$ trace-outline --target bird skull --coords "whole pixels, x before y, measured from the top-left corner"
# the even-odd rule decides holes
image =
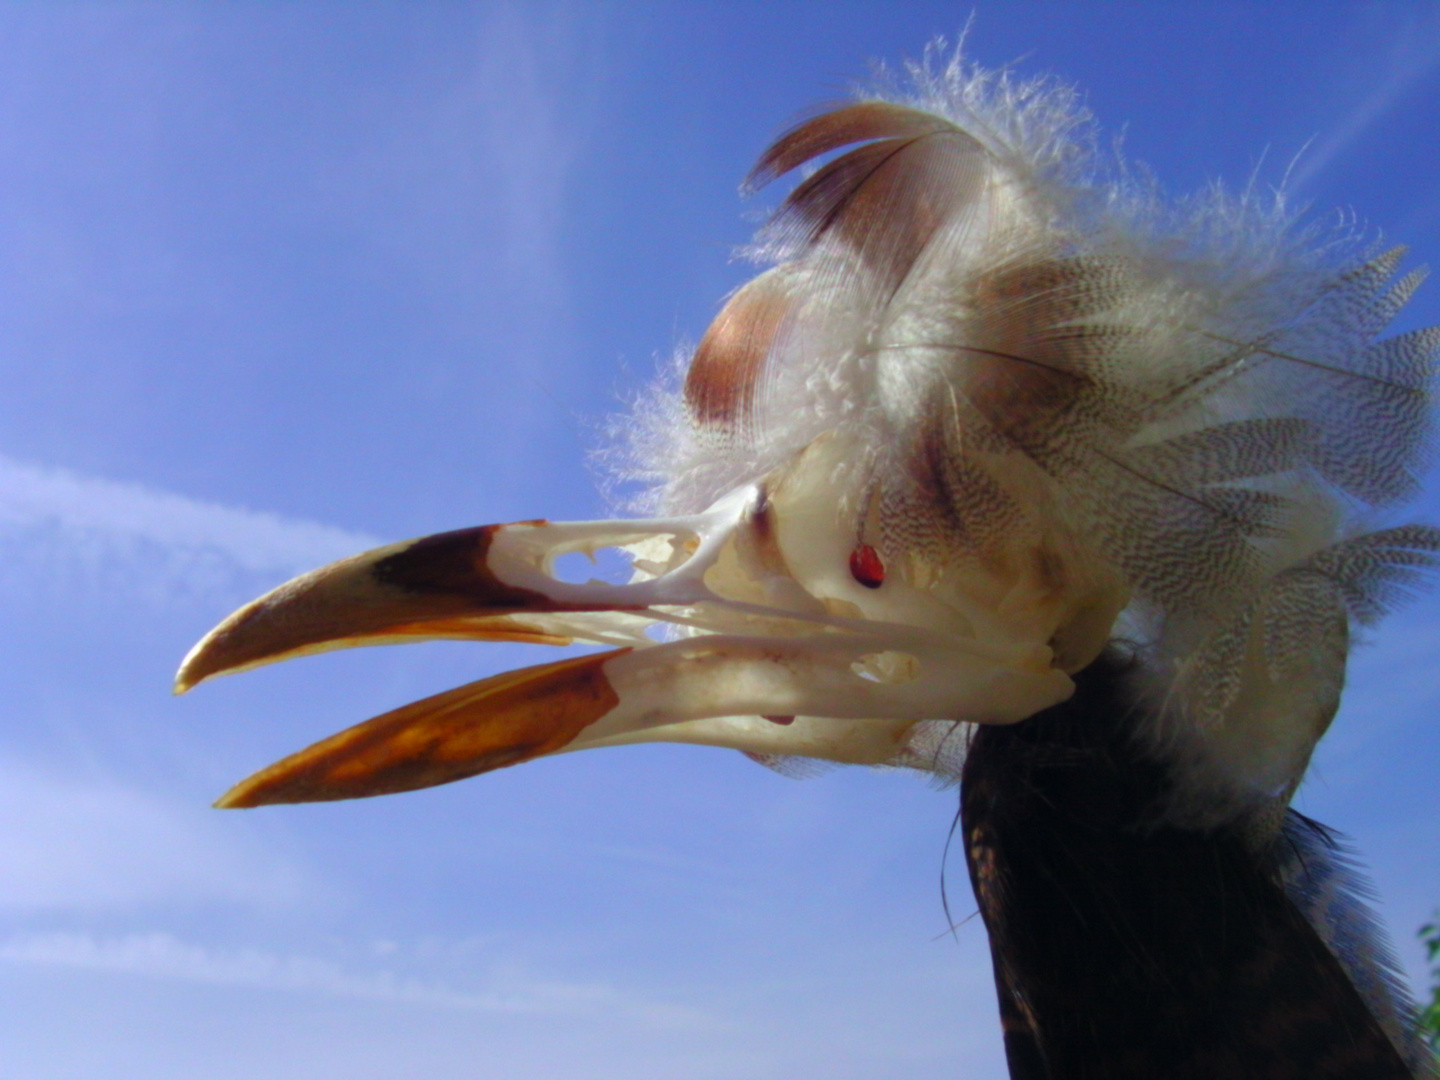
[[[559,751],[650,741],[687,742],[853,763],[884,764],[901,758],[914,725],[927,720],[1012,723],[1069,697],[1073,685],[1050,643],[1080,629],[1086,661],[1102,646],[1125,599],[1121,590],[1079,595],[1031,581],[987,580],[983,569],[948,574],[882,567],[874,550],[860,543],[863,481],[845,438],[824,436],[762,480],[735,488],[699,515],[577,523],[532,521],[459,530],[375,549],[298,577],[232,614],[191,650],[176,676],[177,693],[217,675],[330,649],[431,639],[610,644],[608,650],[498,675],[404,706],[301,750],[234,787],[218,804],[227,807],[351,798],[432,786]],[[566,582],[554,573],[560,556],[616,548],[631,560],[629,583]]]

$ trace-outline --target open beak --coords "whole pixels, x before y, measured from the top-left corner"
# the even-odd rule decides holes
[[[415,702],[339,733],[266,768],[233,788],[216,805],[229,807],[353,798],[428,787],[555,752],[647,741],[676,741],[872,765],[902,760],[913,727],[924,720],[1012,723],[1068,697],[1073,686],[1052,645],[1076,625],[1101,644],[1124,596],[1054,595],[1027,581],[1006,581],[998,601],[994,580],[939,591],[855,540],[862,528],[831,488],[844,452],[822,438],[786,470],[731,492],[703,513],[687,517],[574,523],[532,521],[460,530],[375,549],[298,577],[232,614],[193,648],[176,674],[177,693],[217,675],[334,648],[434,639],[602,644],[606,650],[498,675]],[[631,581],[568,583],[554,574],[557,558],[615,548],[631,561]]]

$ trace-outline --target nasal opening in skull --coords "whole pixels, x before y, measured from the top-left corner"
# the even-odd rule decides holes
[[[562,582],[581,585],[596,582],[613,585],[623,585],[638,580],[659,577],[680,567],[691,558],[699,546],[699,538],[692,533],[674,532],[637,537],[633,535],[578,536],[564,539],[544,551],[538,567],[550,577]]]
[[[550,575],[560,581],[575,584],[584,584],[595,582],[617,585],[628,583],[634,576],[633,558],[628,551],[614,546],[607,546],[593,551],[570,551],[558,555],[547,569]]]

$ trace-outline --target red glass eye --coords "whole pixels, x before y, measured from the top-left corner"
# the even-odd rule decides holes
[[[885,579],[885,567],[878,554],[873,547],[867,544],[859,544],[852,551],[849,562],[852,575],[857,582],[870,589],[879,588]]]

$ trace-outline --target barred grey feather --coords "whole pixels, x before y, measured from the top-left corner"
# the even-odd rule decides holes
[[[1413,598],[1423,580],[1423,572],[1440,567],[1440,529],[1421,525],[1408,525],[1365,534],[1321,550],[1286,573],[1293,575],[1310,574],[1319,576],[1330,582],[1342,597],[1352,617],[1363,625],[1373,624],[1401,603]]]

